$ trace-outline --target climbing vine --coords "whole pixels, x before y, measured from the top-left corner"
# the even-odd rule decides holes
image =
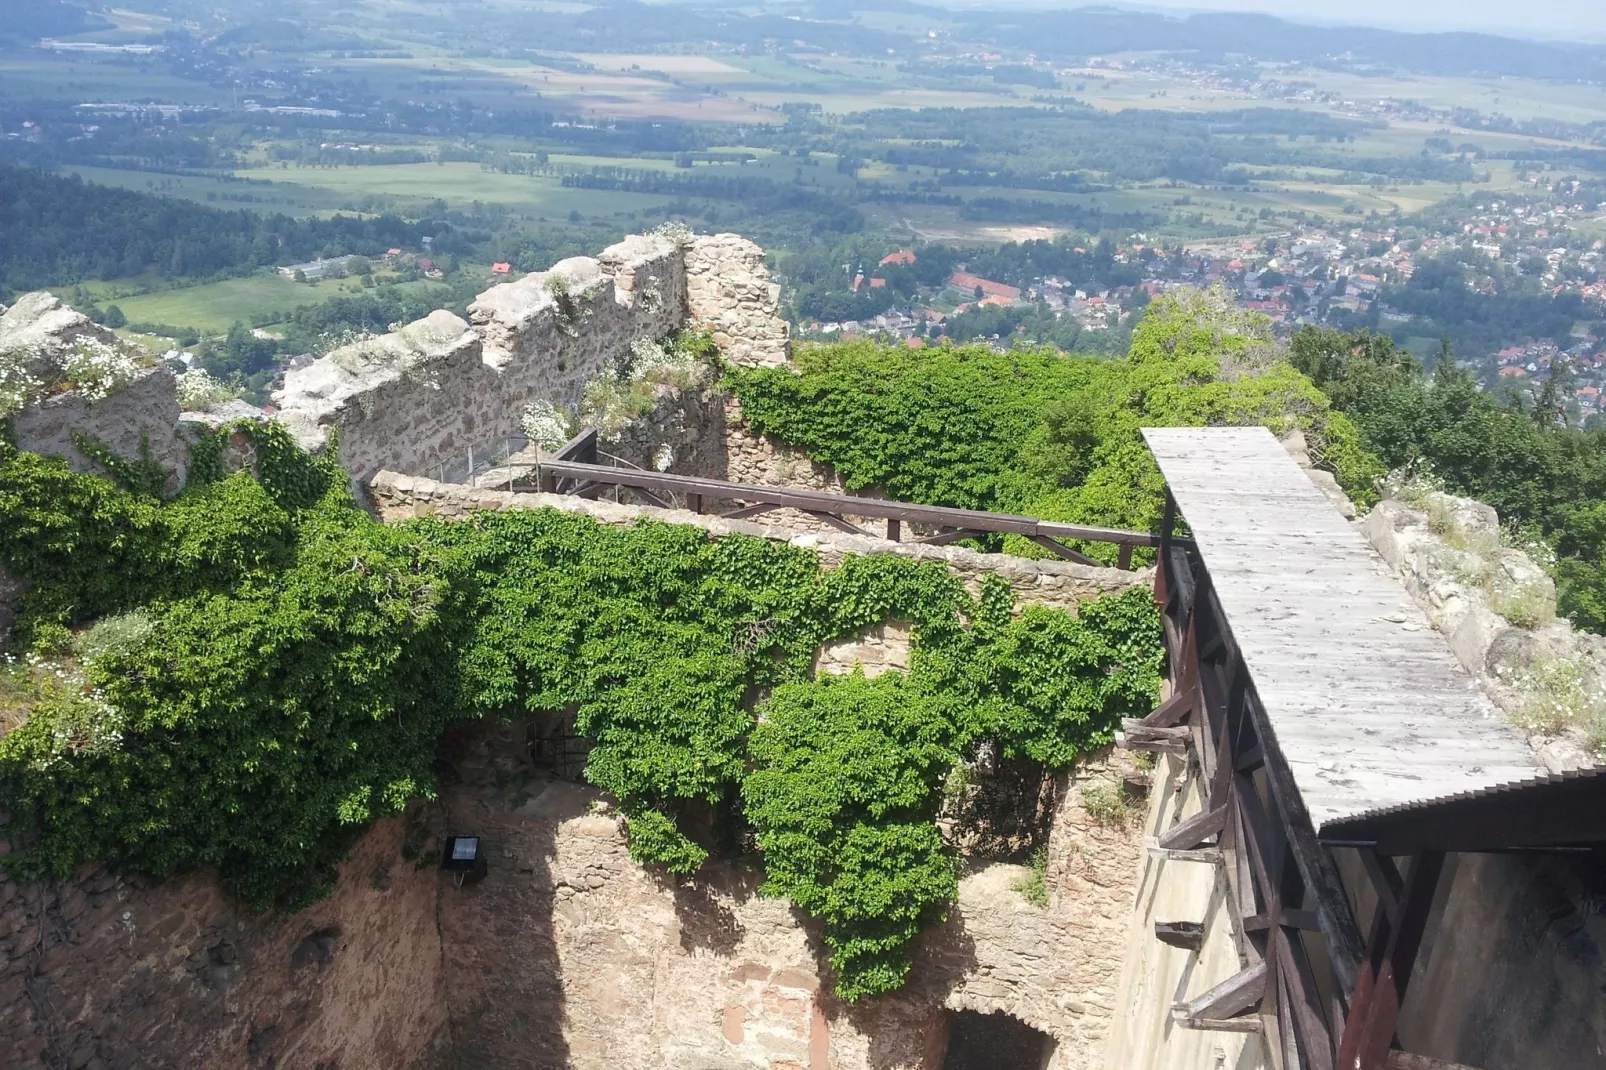
[[[1265,425],[1280,434],[1297,426],[1305,434],[1312,455],[1358,502],[1369,499],[1382,466],[1360,444],[1356,427],[1286,360],[1262,319],[1240,312],[1213,292],[1158,297],[1137,329],[1126,359],[1069,356],[1049,347],[998,352],[983,345],[912,350],[860,341],[808,348],[797,355],[794,368],[729,369],[727,381],[753,428],[805,449],[815,459],[834,466],[851,490],[875,487],[900,500],[1021,513],[1058,520],[1149,531],[1159,519],[1163,483],[1138,431],[1144,426]],[[1112,561],[1114,548],[1090,543],[1083,552]],[[1011,540],[1011,552],[1034,553],[1024,540]]]
[[[85,664],[81,701],[44,703],[0,743],[0,810],[9,814],[7,868],[23,877],[66,873],[90,858],[159,876],[210,864],[250,903],[295,908],[327,890],[342,854],[368,821],[432,791],[435,745],[450,722],[479,717],[569,716],[593,745],[585,775],[620,799],[634,857],[680,875],[749,836],[762,851],[768,887],[820,919],[845,998],[894,989],[908,970],[908,942],[954,900],[954,856],[934,825],[944,775],[984,743],[1061,768],[1111,738],[1121,716],[1146,712],[1158,685],[1160,634],[1145,591],[1086,603],[1077,616],[1034,606],[1016,614],[1007,585],[994,580],[976,597],[940,565],[891,556],[852,557],[825,571],[811,552],[770,541],[649,522],[621,528],[554,511],[481,512],[466,520],[380,524],[351,503],[342,473],[271,426],[253,431],[260,476],[212,467],[166,504],[6,446],[0,454],[0,565],[31,584],[24,615],[58,628],[141,607],[152,623]],[[820,644],[893,619],[913,625],[911,669],[870,679],[816,677],[812,664]]]

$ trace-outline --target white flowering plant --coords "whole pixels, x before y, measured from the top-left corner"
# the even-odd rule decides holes
[[[11,415],[27,405],[57,393],[72,390],[90,402],[99,402],[126,386],[150,360],[143,349],[117,340],[109,341],[86,335],[75,338],[59,347],[23,346],[0,351],[0,418]]]
[[[225,384],[203,369],[196,366],[176,376],[176,392],[181,409],[185,411],[201,411],[237,399],[239,395]]]
[[[545,452],[554,452],[560,448],[573,436],[572,417],[549,401],[540,399],[525,408],[521,418],[521,427],[527,439]]]

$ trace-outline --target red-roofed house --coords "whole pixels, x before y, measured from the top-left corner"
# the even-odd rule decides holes
[[[916,254],[910,250],[900,250],[883,257],[879,262],[879,266],[896,265],[906,265],[915,263],[917,259]]]
[[[869,284],[871,289],[884,288],[887,284],[886,278],[876,277],[869,278]]]
[[[498,275],[508,275],[511,270],[511,266],[509,262],[496,262],[491,265],[491,273]]]
[[[1500,369],[1499,373],[1501,376],[1516,377],[1524,377],[1528,374],[1526,370],[1517,366],[1508,366]]]
[[[974,293],[978,286],[985,297],[997,297],[1009,302],[1019,300],[1021,292],[1019,288],[1000,283],[963,272],[955,272],[948,281],[951,286],[966,293]]]

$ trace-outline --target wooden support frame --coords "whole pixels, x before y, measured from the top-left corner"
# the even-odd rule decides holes
[[[1408,811],[1349,821],[1339,837],[1319,840],[1201,562],[1184,541],[1169,538],[1177,513],[1168,496],[1155,587],[1169,658],[1173,694],[1146,718],[1125,723],[1128,738],[1144,750],[1181,738],[1200,779],[1204,808],[1159,834],[1147,849],[1166,860],[1216,862],[1227,888],[1228,916],[1244,969],[1194,1000],[1172,1007],[1172,1021],[1180,1027],[1260,1033],[1270,1065],[1285,1070],[1474,1070],[1395,1049],[1395,1031],[1411,972],[1420,953],[1445,851],[1423,849],[1423,829],[1449,842],[1483,843],[1482,849],[1509,849],[1519,838],[1508,797],[1476,796],[1456,801],[1454,812],[1421,814]],[[1535,814],[1555,815],[1553,841],[1579,842],[1578,820],[1559,814],[1564,805],[1594,816],[1606,802],[1606,777],[1577,774],[1526,806]],[[1331,852],[1336,842],[1357,848],[1379,899],[1368,935],[1364,942]],[[1403,875],[1390,854],[1411,856]],[[1306,941],[1319,941],[1326,954],[1312,957]],[[1174,944],[1184,936],[1169,929],[1160,937]],[[1326,959],[1327,977],[1319,980],[1317,963]]]
[[[1317,839],[1203,565],[1181,540],[1172,540],[1168,522],[1162,524],[1156,590],[1170,657],[1174,694],[1146,719],[1127,723],[1128,738],[1148,742],[1167,729],[1183,729],[1204,798],[1204,809],[1160,833],[1149,850],[1168,859],[1195,852],[1220,863],[1233,933],[1244,969],[1189,1005],[1173,1009],[1173,1021],[1187,1028],[1219,1028],[1261,1033],[1270,1063],[1285,1070],[1336,1070],[1352,984],[1365,947],[1330,853]],[[1330,973],[1322,984],[1306,940],[1321,940]],[[1167,517],[1176,517],[1168,500]]]

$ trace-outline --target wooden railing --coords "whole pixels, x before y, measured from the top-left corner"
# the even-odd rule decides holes
[[[841,531],[871,537],[884,537],[846,519],[850,517],[884,520],[886,539],[902,542],[905,523],[934,533],[907,540],[917,544],[940,545],[993,533],[1017,534],[1065,559],[1083,564],[1103,565],[1061,541],[1116,544],[1119,568],[1131,570],[1133,548],[1159,546],[1157,534],[1052,522],[1026,516],[907,503],[794,488],[744,484],[602,464],[596,430],[588,430],[539,463],[535,487],[543,492],[595,497],[608,487],[621,487],[653,505],[672,508],[677,494],[686,508],[702,514],[706,503],[729,501],[743,504],[721,515],[728,519],[745,519],[778,509],[797,509]]]

